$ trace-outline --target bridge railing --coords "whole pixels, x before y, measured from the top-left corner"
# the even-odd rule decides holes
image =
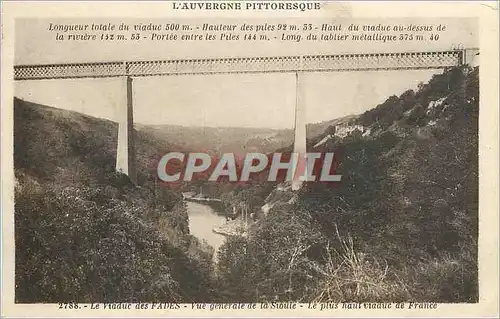
[[[438,69],[460,65],[463,61],[464,50],[453,50],[449,51],[421,52],[383,53],[343,54],[266,57],[223,58],[205,59],[188,59],[140,61],[107,62],[39,65],[22,65],[14,66],[14,80],[20,80],[79,78],[94,78],[128,76],[138,77],[145,76],[159,76],[201,74],[252,73],[301,72],[367,71],[374,70]]]

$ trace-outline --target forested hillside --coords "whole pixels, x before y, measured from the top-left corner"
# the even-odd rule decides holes
[[[272,204],[270,211],[253,226],[249,238],[234,238],[223,246],[218,269],[225,282],[224,290],[228,299],[249,300],[356,301],[417,301],[476,302],[478,298],[477,264],[478,208],[478,125],[479,103],[478,69],[455,68],[433,77],[429,83],[420,85],[418,92],[408,91],[398,97],[394,96],[353,121],[353,125],[363,125],[363,131],[354,130],[349,136],[326,139],[328,132],[310,141],[308,148],[318,151],[333,151],[338,154],[339,166],[337,173],[343,176],[340,184],[309,183],[296,195],[287,188],[275,189],[263,203]]]
[[[202,250],[197,240],[189,234],[187,213],[179,195],[165,188],[159,188],[154,185],[151,165],[160,153],[168,151],[170,145],[142,132],[137,133],[137,150],[139,187],[134,187],[126,176],[115,173],[117,124],[68,111],[56,109],[15,99],[14,104],[14,157],[16,182],[15,196],[16,276],[16,302],[51,302],[74,301],[81,302],[172,301],[208,300],[214,296],[212,292],[212,259],[210,251]]]
[[[279,148],[287,146],[293,143],[293,129],[287,129],[244,128],[236,127],[189,127],[173,125],[157,125],[153,126],[145,125],[139,125],[140,130],[153,135],[157,139],[169,141],[176,141],[179,147],[190,151],[199,152],[206,152],[219,155],[225,153],[231,152],[235,153],[260,152],[266,153],[271,152]]]

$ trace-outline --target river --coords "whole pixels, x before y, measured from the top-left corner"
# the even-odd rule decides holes
[[[190,234],[196,237],[201,241],[206,241],[206,243],[214,248],[214,260],[218,260],[216,255],[219,248],[225,241],[225,236],[213,232],[212,230],[214,226],[218,226],[226,223],[225,217],[217,214],[210,206],[190,201],[186,201],[189,220],[189,224]]]

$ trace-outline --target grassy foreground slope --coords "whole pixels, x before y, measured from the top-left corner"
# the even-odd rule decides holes
[[[137,147],[139,188],[131,185],[127,177],[115,172],[117,123],[14,99],[14,156],[16,183],[15,190],[16,302],[61,302],[65,301],[88,302],[206,301],[212,296],[211,255],[200,248],[198,243],[189,233],[187,213],[177,193],[161,187],[155,187],[151,175],[152,164],[159,154],[167,151],[170,146],[143,132],[137,132]]]

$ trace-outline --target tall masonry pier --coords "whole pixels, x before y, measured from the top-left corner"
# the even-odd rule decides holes
[[[126,101],[123,106],[123,111],[118,112],[118,126],[119,124],[118,132],[116,160],[116,170],[125,174],[128,175],[133,184],[137,184],[136,158],[135,157],[135,144],[133,120],[133,95],[132,78],[129,76],[125,76],[124,81]]]
[[[298,157],[293,160],[296,160],[296,166],[294,166],[294,171],[292,185],[292,190],[297,190],[301,188],[303,184],[303,180],[300,180],[300,176],[307,174],[306,167],[306,161],[305,157],[306,151],[306,117],[305,94],[304,90],[305,86],[301,83],[302,78],[299,72],[295,72],[296,82],[296,102],[295,109],[294,148],[293,152]]]

